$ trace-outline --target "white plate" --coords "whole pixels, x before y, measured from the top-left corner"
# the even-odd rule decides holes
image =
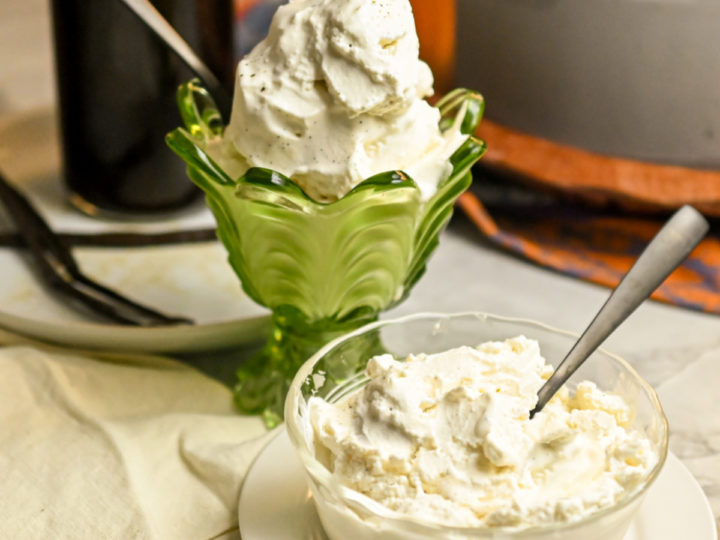
[[[303,467],[287,435],[287,431],[283,428],[264,448],[253,463],[245,478],[240,496],[238,513],[240,533],[243,540],[326,540],[307,485]]]
[[[76,248],[73,252],[86,274],[132,298],[169,314],[185,315],[198,322],[193,326],[141,328],[99,323],[65,304],[62,299],[47,293],[31,272],[31,268],[18,249],[0,248],[0,328],[36,339],[67,346],[123,352],[189,352],[245,345],[262,339],[269,326],[268,311],[253,302],[242,292],[239,281],[229,266],[226,253],[217,241],[210,242],[137,248]],[[115,221],[84,216],[68,204],[59,177],[59,153],[56,135],[57,127],[52,109],[41,109],[3,119],[0,123],[0,164],[4,172],[32,201],[56,231],[82,233],[125,232],[155,233],[176,230],[214,227],[214,219],[202,203],[169,219],[140,222]],[[0,230],[11,230],[4,212],[0,210]]]
[[[302,465],[291,445],[286,431],[282,430],[262,451],[247,474],[239,501],[239,527],[243,540],[296,540],[300,538],[310,540],[320,540],[325,538],[308,489]],[[715,524],[709,503],[698,483],[677,457],[670,453],[662,472],[647,494],[638,514],[624,540],[717,540]]]

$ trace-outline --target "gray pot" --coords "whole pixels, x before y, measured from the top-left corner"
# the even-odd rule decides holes
[[[527,133],[604,154],[654,162],[720,169],[720,0],[459,0],[457,84],[477,89],[487,98],[487,118]]]

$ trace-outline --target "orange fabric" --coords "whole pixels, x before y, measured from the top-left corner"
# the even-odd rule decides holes
[[[416,27],[420,44],[420,58],[427,62],[433,71],[435,82],[434,86],[436,93],[441,94],[450,90],[453,86],[456,42],[455,36],[456,16],[456,0],[410,0],[414,14]]]
[[[234,0],[235,15],[237,19],[241,19],[245,17],[249,11],[263,0]]]
[[[627,216],[609,216],[593,210],[557,210],[531,212],[500,210],[490,211],[472,192],[467,192],[457,201],[460,207],[490,241],[543,266],[595,283],[614,288],[646,245],[663,224],[662,219]],[[694,250],[683,265],[670,275],[651,297],[657,300],[693,309],[720,314],[720,240],[712,231]]]

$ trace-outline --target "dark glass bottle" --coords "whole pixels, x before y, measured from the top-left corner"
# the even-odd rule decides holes
[[[147,215],[177,210],[197,199],[199,192],[186,176],[184,164],[165,146],[164,135],[181,124],[175,98],[177,86],[193,76],[175,55],[118,0],[52,0],[56,61],[65,181],[73,203],[87,213],[109,212],[131,215]],[[155,6],[199,54],[222,81],[232,88],[234,67],[233,50],[233,0],[152,0]]]

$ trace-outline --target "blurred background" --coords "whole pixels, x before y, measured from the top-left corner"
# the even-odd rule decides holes
[[[632,0],[599,0],[590,4],[567,0],[458,0],[454,2],[411,0],[421,43],[421,56],[433,67],[438,94],[458,85],[480,90],[486,99],[486,114],[478,135],[488,141],[488,151],[477,168],[471,193],[461,199],[461,207],[487,241],[541,265],[605,285],[613,285],[664,218],[683,203],[691,203],[715,221],[720,214],[720,64],[720,3],[712,1]],[[0,118],[11,111],[49,110],[56,101],[52,30],[49,0],[0,1],[0,46],[5,52],[0,89]],[[701,246],[693,272],[680,282],[683,288],[665,293],[664,300],[714,312],[720,310],[718,266],[720,244],[712,237]],[[231,66],[266,34],[271,17],[281,0],[217,0],[212,6],[228,5],[232,24]],[[0,162],[12,167],[13,159],[0,143]],[[41,154],[60,160],[51,140]],[[198,41],[191,29],[179,27],[191,43]],[[157,6],[172,10],[172,0],[157,0]],[[36,166],[32,159],[14,160],[26,168]],[[162,99],[176,115],[169,96]],[[28,176],[26,169],[15,176]]]

